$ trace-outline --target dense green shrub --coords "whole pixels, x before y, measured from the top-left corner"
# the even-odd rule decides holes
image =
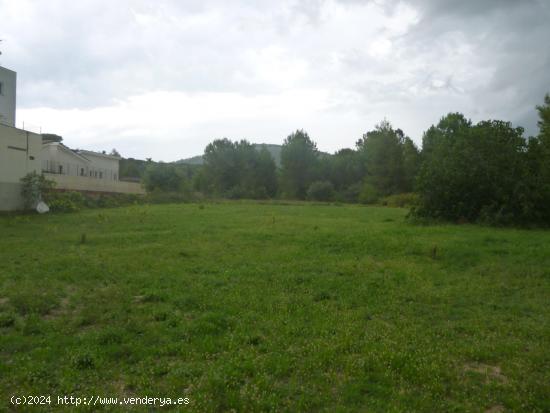
[[[418,204],[419,200],[417,193],[404,193],[400,194],[391,195],[383,198],[378,202],[383,205],[393,207],[412,207]]]
[[[350,184],[347,188],[345,188],[339,191],[335,194],[335,200],[339,202],[350,203],[355,203],[359,202],[359,196],[361,192],[362,187],[361,183]]]
[[[82,193],[73,191],[63,191],[65,192],[52,191],[46,196],[45,201],[49,207],[52,212],[75,212],[80,210],[86,206],[86,199]]]
[[[189,202],[193,199],[192,195],[186,194],[179,192],[151,192],[146,195],[143,199],[143,203],[161,204],[168,203],[182,203]]]
[[[333,200],[335,195],[334,187],[332,183],[328,181],[314,181],[309,187],[307,191],[307,198],[310,200],[319,201],[323,201],[327,202]]]
[[[358,199],[360,203],[365,204],[373,204],[377,202],[380,196],[375,186],[368,182],[364,182],[361,188]]]
[[[21,193],[25,203],[25,208],[35,208],[38,203],[45,198],[50,191],[54,188],[56,182],[46,179],[44,176],[33,171],[24,176],[21,180],[22,186]]]
[[[419,203],[413,210],[414,215],[432,218],[464,222],[482,221],[493,224],[522,224],[538,220],[534,214],[538,208],[533,208],[533,195],[540,192],[531,182],[532,173],[529,160],[532,148],[524,138],[522,128],[514,128],[509,122],[497,121],[483,121],[474,125],[461,114],[450,114],[441,120],[437,126],[433,126],[424,134],[423,155],[423,163],[418,176],[417,185],[420,197]]]
[[[148,193],[149,192],[189,192],[191,175],[190,168],[186,165],[182,165],[158,163],[152,163],[146,166],[143,178],[143,183]]]

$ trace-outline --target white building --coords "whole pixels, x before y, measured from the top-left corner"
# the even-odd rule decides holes
[[[10,126],[15,126],[16,102],[16,80],[17,76],[15,72],[0,66],[0,123],[6,124]]]
[[[91,178],[112,181],[118,181],[119,175],[119,165],[120,157],[86,150],[72,150],[59,142],[47,142],[43,144],[41,152],[42,168],[42,172],[52,174],[66,175]]]
[[[35,171],[40,174],[41,164],[40,157],[42,145],[42,136],[31,132],[15,128],[6,124],[0,123],[0,211],[20,209],[24,207],[24,203],[21,193],[21,184],[20,179],[28,173]]]
[[[56,189],[79,191],[91,193],[128,193],[143,194],[144,190],[138,183],[119,181],[119,157],[85,150],[72,150],[59,142],[43,142],[43,135],[20,129],[15,128],[16,94],[16,73],[0,66],[0,211],[21,209],[25,206],[21,193],[21,179],[27,174],[34,171],[43,175],[56,183]]]

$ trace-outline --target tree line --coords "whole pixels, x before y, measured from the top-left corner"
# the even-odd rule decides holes
[[[189,165],[147,162],[138,166],[142,169],[143,182],[148,191],[198,192],[212,197],[261,199],[276,198],[303,200],[375,203],[387,197],[414,193],[413,216],[472,222],[480,220],[499,224],[522,223],[550,223],[550,95],[546,95],[544,103],[536,108],[539,115],[539,135],[525,138],[523,129],[505,121],[487,120],[474,124],[461,113],[450,113],[423,133],[421,149],[400,129],[385,120],[360,138],[353,149],[342,149],[331,155],[319,151],[313,139],[303,130],[294,131],[283,141],[279,168],[267,149],[257,149],[247,140],[217,139],[206,146],[203,157],[204,165]]]

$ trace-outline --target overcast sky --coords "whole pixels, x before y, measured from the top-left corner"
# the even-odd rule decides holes
[[[536,133],[536,106],[550,90],[550,0],[433,0],[387,1],[333,0],[289,1],[235,0],[227,1],[181,0],[168,1],[92,0],[0,0],[1,65],[18,72],[18,122],[42,127],[42,131],[61,134],[69,147],[99,150],[117,148],[123,156],[170,161],[201,154],[206,144],[216,138],[245,139],[258,143],[281,143],[291,131],[304,128],[323,151],[332,152],[343,147],[353,147],[356,140],[385,117],[420,144],[423,131],[450,111],[460,111],[473,120],[504,119],[526,128],[528,134]]]

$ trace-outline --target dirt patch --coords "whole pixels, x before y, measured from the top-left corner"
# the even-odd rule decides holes
[[[485,409],[485,413],[503,413],[505,410],[503,406],[501,405],[496,405],[491,407],[486,410]]]
[[[473,372],[484,375],[486,377],[486,381],[497,381],[503,384],[508,383],[508,378],[502,374],[500,366],[493,366],[481,363],[467,363],[464,367],[464,372]],[[494,411],[498,413],[498,410]]]

